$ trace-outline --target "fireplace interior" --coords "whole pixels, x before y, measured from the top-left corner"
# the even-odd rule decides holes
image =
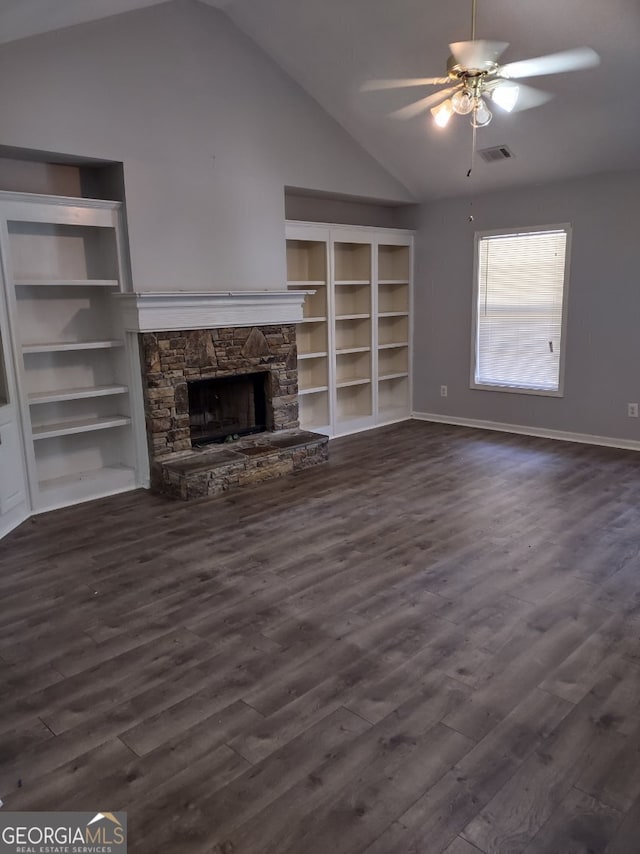
[[[238,437],[267,430],[267,394],[266,387],[268,371],[193,381],[188,382],[190,433],[192,444],[196,446],[225,441],[229,437]]]

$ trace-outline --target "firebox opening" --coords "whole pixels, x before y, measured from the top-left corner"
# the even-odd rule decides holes
[[[268,371],[254,373],[193,381],[187,382],[188,392],[191,442],[195,446],[223,442],[231,437],[238,437],[267,430],[267,401],[266,384],[268,377]]]

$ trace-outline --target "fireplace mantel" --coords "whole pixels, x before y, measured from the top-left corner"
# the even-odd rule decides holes
[[[145,292],[120,294],[116,296],[121,305],[125,329],[130,332],[146,332],[274,325],[279,324],[295,324],[302,320],[304,298],[314,290],[219,292]]]

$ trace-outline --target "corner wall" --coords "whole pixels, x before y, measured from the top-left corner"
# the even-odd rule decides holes
[[[629,440],[640,440],[640,420],[626,417],[627,403],[640,401],[640,217],[637,210],[640,197],[640,172],[605,174],[549,185],[483,195],[472,198],[443,201],[422,206],[416,246],[414,385],[414,411],[454,419],[472,419]],[[470,377],[474,231],[562,223],[572,223],[572,252],[570,274],[564,398],[557,398],[469,389]],[[438,396],[441,384],[448,385],[448,398]],[[471,211],[475,221],[470,225],[468,218]]]

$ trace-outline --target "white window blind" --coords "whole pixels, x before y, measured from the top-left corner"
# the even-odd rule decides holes
[[[559,390],[561,357],[563,342],[563,309],[567,240],[567,228],[521,233],[482,235],[477,238],[477,304],[475,308],[476,333],[475,350],[475,385],[542,391],[550,394]]]

